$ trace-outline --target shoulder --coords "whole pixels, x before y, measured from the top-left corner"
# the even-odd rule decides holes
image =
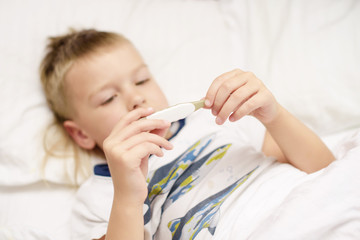
[[[111,177],[107,177],[95,176],[93,175],[81,185],[77,192],[75,201],[73,206],[71,218],[71,233],[74,239],[92,239],[99,238],[106,233],[106,230],[111,210],[113,195],[113,189]]]
[[[89,208],[99,208],[104,205],[104,201],[109,202],[107,201],[112,201],[113,193],[113,185],[111,177],[100,176],[92,175],[89,179],[82,184],[78,190],[76,196],[76,203],[85,205]]]

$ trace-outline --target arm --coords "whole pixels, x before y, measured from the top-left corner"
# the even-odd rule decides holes
[[[144,239],[144,232],[143,227],[144,229],[143,216],[143,204],[131,206],[127,204],[123,203],[121,196],[114,196],[114,198],[111,212],[107,232],[106,239]]]
[[[333,161],[334,157],[331,152],[321,140],[318,136],[282,107],[280,107],[278,116],[270,123],[265,124],[267,130],[264,141],[263,148],[262,148],[265,155],[274,156],[281,162],[287,162],[308,173],[312,173],[325,167]]]
[[[114,194],[113,203],[106,235],[106,239],[144,239],[143,204],[147,194],[147,186],[146,181],[148,158],[150,154],[161,156],[163,155],[161,148],[171,149],[172,145],[164,138],[158,134],[169,127],[171,123],[167,123],[161,120],[148,120],[146,119],[138,121],[141,118],[151,114],[154,110],[144,109],[137,109],[125,115],[114,128],[103,144],[104,152],[109,166],[114,187]]]
[[[325,167],[335,159],[329,150],[315,134],[303,124],[283,108],[276,100],[270,92],[254,74],[237,69],[223,74],[214,80],[207,93],[205,99],[205,104],[207,108],[211,109],[216,118],[217,124],[223,124],[228,117],[230,121],[236,121],[246,115],[251,115],[255,117],[264,124],[267,130],[263,147],[264,154],[276,156],[280,162],[288,162],[300,169],[307,172],[312,172]]]
[[[111,213],[107,230],[107,234],[97,240],[114,239],[143,239],[144,235],[143,230],[143,215],[142,206],[136,206],[130,207],[122,203],[121,199],[118,199],[115,195],[113,202]]]

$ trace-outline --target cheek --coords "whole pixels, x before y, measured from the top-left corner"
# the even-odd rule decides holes
[[[160,109],[167,107],[168,107],[168,103],[166,97],[158,85],[154,85],[152,88],[152,90],[147,92],[149,94],[151,91],[151,95],[149,95],[150,98],[159,105]]]
[[[118,121],[115,121],[115,119],[107,119],[106,121],[102,120],[103,121],[97,121],[94,126],[94,129],[97,129],[93,132],[94,134],[94,138],[98,146],[102,149],[103,149],[103,143],[104,141],[110,134]]]
[[[102,134],[101,132],[102,137],[101,142],[107,138],[112,131],[116,125],[120,120],[122,115],[118,115],[112,114],[114,115],[109,115],[105,117],[99,119],[98,123],[97,121],[97,127],[99,124],[102,125]]]
[[[107,138],[112,131],[113,129],[120,120],[122,116],[126,114],[126,112],[121,109],[117,108],[116,110],[111,108],[110,108],[103,111],[96,112],[93,116],[91,129],[89,130],[92,132],[94,140],[95,140],[98,145],[102,148],[103,141]]]

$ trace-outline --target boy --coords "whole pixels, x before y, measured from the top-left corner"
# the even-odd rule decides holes
[[[121,35],[93,30],[84,30],[53,38],[48,47],[48,52],[41,65],[42,81],[47,100],[58,122],[78,146],[88,151],[101,151],[104,162],[95,166],[95,175],[80,188],[73,226],[77,232],[76,239],[102,238],[115,239],[173,238],[178,239],[206,238],[213,236],[222,217],[219,210],[230,208],[229,200],[238,198],[255,177],[271,165],[272,160],[263,155],[275,157],[278,162],[288,163],[309,174],[327,166],[335,159],[329,150],[315,134],[283,108],[264,85],[254,74],[237,69],[223,74],[212,82],[205,97],[205,109],[184,120],[172,124],[159,119],[152,120],[143,118],[168,106],[166,99],[140,55],[131,43]],[[215,117],[216,125],[207,115],[210,109]],[[234,123],[223,123],[228,119]],[[259,147],[251,146],[255,141]],[[257,133],[262,136],[250,136]]]

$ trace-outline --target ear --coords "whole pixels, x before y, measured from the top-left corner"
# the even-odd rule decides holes
[[[87,150],[91,150],[96,147],[96,142],[84,131],[74,122],[70,120],[66,120],[63,124],[64,127],[67,132],[78,145],[82,148]]]

